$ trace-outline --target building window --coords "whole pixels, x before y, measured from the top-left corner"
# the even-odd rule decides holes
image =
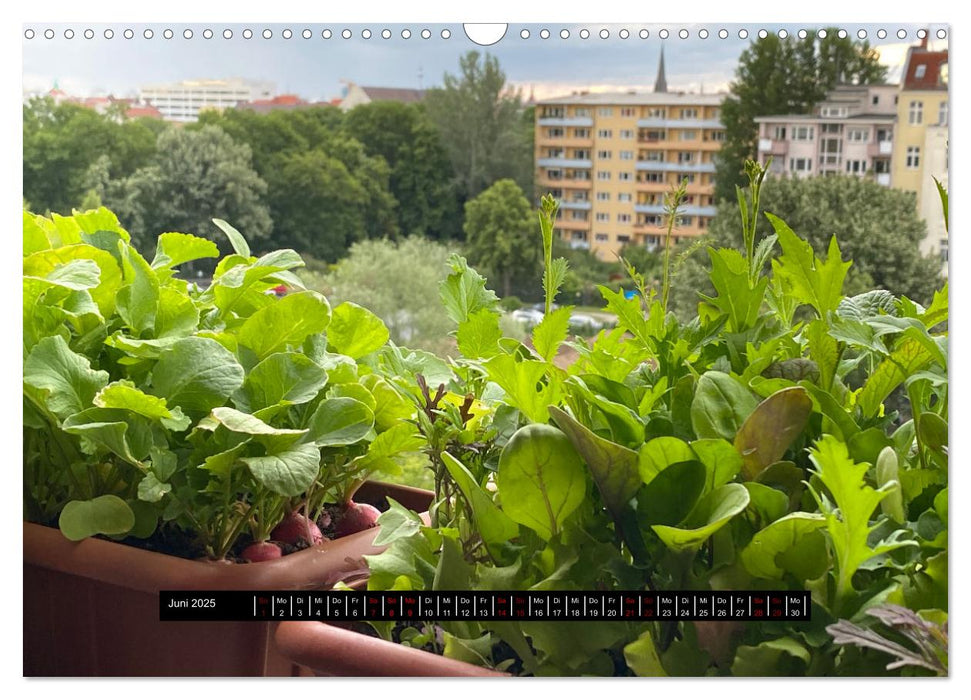
[[[585,139],[590,137],[590,129],[586,128],[574,128],[574,138],[581,138]]]
[[[725,131],[714,131],[708,132],[708,140],[715,142],[723,142],[725,139]]]
[[[630,223],[631,219],[631,214],[618,214],[617,219],[619,223]]]
[[[867,169],[865,160],[846,160],[846,172],[850,174],[860,174],[865,173]]]
[[[578,107],[574,109],[574,115],[577,117],[589,117],[589,109],[585,108]]]
[[[548,128],[547,131],[547,138],[560,138],[564,136],[564,129],[560,128]]]
[[[635,109],[628,107],[626,108],[621,108],[621,117],[635,117]]]
[[[874,105],[878,105],[879,103],[879,95],[874,94],[872,97],[871,104]]]
[[[917,146],[908,146],[906,153],[906,167],[909,169],[917,169],[919,166],[920,148]]]
[[[773,140],[782,141],[786,140],[786,126],[775,126],[773,132]]]
[[[572,179],[577,180],[589,181],[591,178],[589,170],[574,170],[571,175]]]
[[[640,140],[650,142],[663,141],[667,139],[666,131],[660,130],[648,130],[640,132]]]
[[[698,110],[694,108],[681,109],[681,119],[693,119],[697,118],[698,114]]]
[[[611,175],[609,171],[597,171],[597,179],[601,181],[608,181],[611,179]]]
[[[607,242],[609,237],[606,233],[596,233],[595,236],[595,240],[598,242]]]
[[[617,242],[622,244],[626,244],[630,242],[630,236],[628,235],[621,234],[616,237]]]
[[[589,149],[573,149],[573,156],[575,159],[586,160],[590,159],[590,153],[591,153]]]
[[[641,161],[654,162],[664,162],[664,151],[650,150],[643,153],[643,154],[640,158]]]
[[[939,104],[938,125],[947,125],[948,121],[948,101],[944,101]]]
[[[612,157],[612,152],[609,150],[599,150],[597,153],[597,158],[602,160],[611,159]]]
[[[680,221],[681,225],[686,226],[691,226],[693,223],[693,217],[689,216],[681,216]]]
[[[922,123],[923,109],[923,103],[920,101],[911,101],[909,107],[909,123],[912,125],[918,125]]]
[[[634,137],[634,130],[620,130],[620,139],[632,140]]]
[[[632,195],[629,193],[619,193],[618,196],[618,202],[632,202]]]
[[[607,139],[612,138],[612,130],[606,129],[599,129],[597,135],[598,138]]]
[[[596,222],[609,222],[609,213],[599,212],[596,215]]]
[[[633,180],[633,174],[629,172],[621,172],[617,174],[620,181],[629,181]]]
[[[689,164],[695,162],[695,153],[691,152],[678,152],[678,164]]]
[[[620,151],[619,156],[621,160],[634,160],[634,151]]]
[[[810,126],[797,126],[792,129],[792,141],[811,141],[814,137],[814,128]]]
[[[573,210],[571,213],[572,220],[577,221],[588,221],[588,216],[587,212],[583,211]]]
[[[921,64],[916,67],[914,75],[915,79],[923,79],[926,74],[926,64]]]
[[[847,107],[822,107],[820,113],[822,117],[845,117],[847,113]]]
[[[790,158],[790,171],[799,172],[811,172],[812,158]]]
[[[596,197],[597,201],[610,201],[610,192],[597,192]]]
[[[680,140],[684,141],[693,140],[697,139],[697,132],[693,130],[682,130],[680,133]]]
[[[842,129],[842,124],[821,124],[821,133],[837,134],[841,133]]]
[[[542,116],[546,118],[561,118],[565,116],[564,107],[545,107],[543,111]]]
[[[847,133],[847,140],[858,142],[865,142],[869,141],[869,129],[850,129]]]
[[[610,107],[602,107],[598,109],[598,115],[601,117],[611,117],[613,114],[613,109]]]
[[[563,174],[562,170],[556,169],[547,169],[547,178],[551,180],[559,180],[563,178]]]
[[[648,118],[662,118],[662,119],[666,117],[666,112],[665,108],[648,108]]]

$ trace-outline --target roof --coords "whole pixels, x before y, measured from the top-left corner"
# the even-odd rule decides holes
[[[129,106],[125,113],[128,118],[148,117],[162,119],[163,115],[156,107],[149,105]]]
[[[948,90],[946,74],[942,69],[948,62],[948,51],[931,51],[926,49],[926,38],[922,47],[911,47],[908,51],[908,56],[905,66],[902,83],[902,90]],[[920,65],[926,66],[923,77],[917,77],[917,70]]]
[[[708,93],[704,94],[672,92],[659,93],[615,92],[611,93],[582,93],[541,100],[536,103],[540,105],[582,104],[597,105],[689,105],[716,106],[720,105],[728,93]]]
[[[366,86],[357,86],[373,101],[394,101],[408,103],[421,101],[425,95],[425,91],[416,89],[405,88],[372,87]]]

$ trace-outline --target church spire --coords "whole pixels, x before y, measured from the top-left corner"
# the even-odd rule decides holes
[[[667,85],[665,71],[663,44],[662,44],[657,76],[654,88],[654,93],[667,93]]]

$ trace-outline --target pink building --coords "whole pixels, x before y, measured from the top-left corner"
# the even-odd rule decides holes
[[[817,106],[812,115],[774,115],[755,118],[759,128],[758,159],[763,162],[772,157],[771,174],[803,177],[841,173],[858,176],[873,175],[880,184],[891,186],[894,126],[896,122],[898,85],[840,85],[830,92],[826,99]]]

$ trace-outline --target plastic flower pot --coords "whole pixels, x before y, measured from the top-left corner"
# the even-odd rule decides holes
[[[279,654],[294,664],[307,668],[319,676],[368,677],[509,677],[506,674],[365,635],[335,625],[314,621],[287,621],[278,624],[275,635],[276,648]]]
[[[363,556],[383,550],[373,545],[377,527],[315,546],[270,562],[235,564],[184,559],[95,538],[71,543],[56,529],[25,522],[24,531],[24,676],[238,676],[293,675],[301,671],[276,651],[272,641],[274,622],[160,622],[159,617],[159,590],[297,590],[328,589],[341,580],[366,572]],[[357,492],[355,499],[381,507],[387,495],[413,510],[426,511],[433,493],[396,485],[368,482]]]

